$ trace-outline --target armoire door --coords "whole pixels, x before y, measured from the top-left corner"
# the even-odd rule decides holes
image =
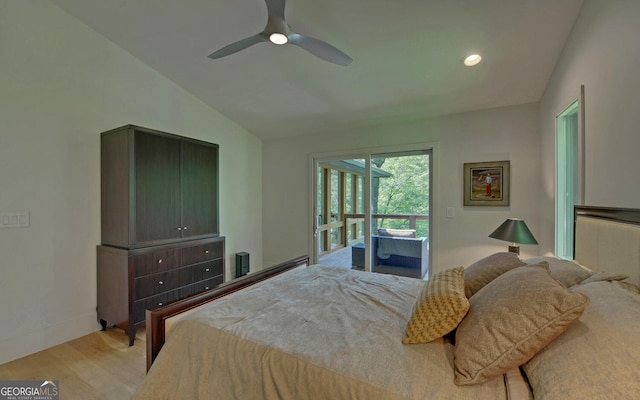
[[[159,241],[180,238],[182,229],[180,210],[181,205],[180,182],[181,148],[179,139],[138,131],[135,134],[135,227],[135,238],[137,243]]]
[[[203,144],[184,140],[182,144],[182,233],[183,237],[205,235],[219,233],[218,210],[218,195],[217,191],[218,185],[218,146]]]

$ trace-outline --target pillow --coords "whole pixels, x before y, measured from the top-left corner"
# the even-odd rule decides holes
[[[406,237],[404,238],[415,238],[416,236],[416,231],[413,229],[387,229],[381,228],[379,229],[378,230],[378,235],[381,236]]]
[[[578,284],[591,276],[593,272],[573,261],[550,256],[541,256],[539,257],[535,257],[524,260],[527,264],[537,264],[544,261],[548,263],[551,275],[566,287],[568,288]]]
[[[640,358],[637,353],[640,348],[640,295],[624,289],[615,282],[602,281],[578,286],[572,290],[590,297],[590,304],[577,322],[523,366],[536,399],[637,399],[640,392]]]
[[[413,309],[412,315],[407,325],[404,339],[401,341],[405,344],[426,343],[439,338],[454,330],[466,314],[469,308],[469,303],[464,292],[464,267],[459,267],[438,273],[427,281],[422,290]]]
[[[569,327],[581,314],[589,302],[588,298],[582,294],[569,291],[551,276],[546,262],[535,265],[528,265],[516,268],[503,274],[485,286],[470,299],[470,310],[458,327],[456,333],[456,344],[454,350],[455,383],[459,385],[469,385],[485,382],[503,374],[512,368],[523,364]]]
[[[614,281],[610,282],[616,286],[624,290],[629,291],[636,294],[640,294],[640,286],[638,286],[630,282]]]
[[[628,275],[611,273],[604,271],[597,271],[590,276],[586,279],[580,282],[581,285],[593,282],[606,281],[621,281],[630,277]]]
[[[477,261],[465,269],[465,293],[468,298],[472,296],[487,284],[502,274],[514,268],[527,264],[520,260],[516,253],[508,252],[503,252],[494,254]]]

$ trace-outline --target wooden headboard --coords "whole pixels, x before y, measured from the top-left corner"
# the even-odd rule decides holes
[[[640,285],[640,209],[580,206],[576,206],[574,214],[575,237],[574,244],[574,257],[575,261],[595,271],[604,271],[625,274],[629,276],[629,281]]]

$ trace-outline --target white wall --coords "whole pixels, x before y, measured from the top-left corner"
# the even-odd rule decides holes
[[[507,218],[516,217],[524,219],[534,235],[538,236],[538,205],[540,186],[538,104],[523,105],[447,116],[415,122],[316,136],[270,141],[263,143],[263,233],[264,265],[274,264],[299,255],[310,254],[309,242],[312,228],[311,196],[309,162],[310,154],[418,143],[436,143],[438,163],[435,167],[434,208],[430,214],[436,229],[432,230],[434,271],[471,263],[479,258],[497,251],[506,251],[508,243],[488,238],[488,234]],[[493,161],[511,160],[511,207],[463,207],[463,163],[468,162]],[[522,246],[522,256],[538,255],[538,246]],[[455,207],[456,217],[450,220],[445,217],[447,207]]]
[[[638,174],[640,167],[640,124],[637,119],[640,108],[640,77],[639,73],[640,51],[640,0],[586,0],[540,104],[541,149],[541,162],[543,182],[541,220],[542,237],[541,252],[553,252],[554,194],[554,164],[555,116],[579,96],[580,84],[585,85],[585,205],[640,208],[640,189]]]
[[[100,219],[99,132],[130,123],[217,143],[220,147],[221,232],[227,237],[227,274],[232,277],[233,253],[247,250],[259,268],[262,257],[262,186],[259,172],[262,162],[260,141],[127,53],[47,1],[39,0],[0,0],[0,212],[29,211],[31,222],[30,228],[0,229],[0,363],[43,349],[99,329],[96,319],[96,246],[100,241]]]

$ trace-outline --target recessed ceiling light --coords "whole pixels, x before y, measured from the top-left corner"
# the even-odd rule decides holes
[[[472,54],[468,56],[463,60],[464,65],[469,66],[474,66],[478,64],[479,64],[482,59],[482,57],[478,54]]]
[[[285,44],[289,41],[288,40],[287,36],[281,33],[272,33],[269,37],[270,41],[275,44],[281,45]]]

